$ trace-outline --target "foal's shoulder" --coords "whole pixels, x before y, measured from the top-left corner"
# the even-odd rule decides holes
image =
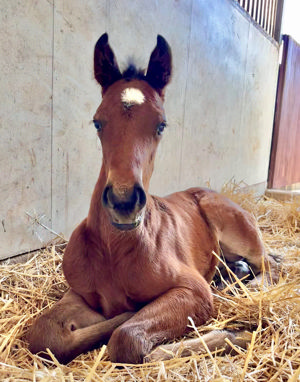
[[[185,190],[176,192],[168,195],[164,197],[151,196],[153,204],[153,208],[161,213],[166,213],[172,215],[177,212],[183,209],[187,212],[191,212],[194,208],[198,209],[201,204],[205,199],[209,199],[214,197],[214,195],[219,195],[214,191],[207,188],[194,187]]]

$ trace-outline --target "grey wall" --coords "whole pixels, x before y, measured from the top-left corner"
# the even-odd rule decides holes
[[[90,197],[101,165],[101,151],[91,122],[93,114],[101,99],[100,90],[93,79],[92,70],[93,47],[99,36],[107,31],[121,68],[126,64],[128,55],[135,57],[139,66],[146,67],[158,33],[167,39],[173,50],[174,74],[166,95],[166,111],[169,125],[157,154],[156,167],[150,190],[161,195],[194,185],[205,185],[208,181],[215,190],[232,178],[251,184],[265,184],[267,176],[277,75],[278,47],[258,30],[231,0],[166,0],[162,1],[136,0],[29,0],[22,2],[15,0],[1,0],[0,24],[1,115],[0,166],[0,257],[5,257],[39,247],[54,236],[27,217],[26,211],[52,229],[67,236],[87,213]]]

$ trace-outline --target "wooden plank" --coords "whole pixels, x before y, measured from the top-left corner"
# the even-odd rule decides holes
[[[275,110],[274,125],[272,141],[269,169],[268,188],[275,188],[275,170],[277,159],[278,148],[279,132],[280,121],[282,102],[283,91],[285,75],[286,68],[287,50],[286,43],[288,42],[284,36],[282,41],[283,47],[281,63],[279,69],[278,80],[276,101]]]
[[[284,47],[282,63],[280,68],[276,107],[275,120],[271,156],[269,178],[269,187],[274,188],[280,188],[291,184],[300,182],[300,152],[299,148],[300,142],[300,101],[299,97],[300,81],[300,46],[289,36],[283,35]]]

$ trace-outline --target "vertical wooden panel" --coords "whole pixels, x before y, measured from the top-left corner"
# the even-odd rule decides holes
[[[289,36],[283,36],[284,46],[282,63],[280,69],[276,106],[275,123],[274,128],[270,166],[269,179],[269,188],[278,188],[300,182],[300,152],[299,148],[300,144],[300,100],[299,96],[300,88],[300,46]]]

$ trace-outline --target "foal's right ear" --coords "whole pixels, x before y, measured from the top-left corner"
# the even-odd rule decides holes
[[[94,56],[94,74],[95,78],[102,88],[102,94],[106,91],[108,87],[118,80],[122,78],[118,65],[113,52],[108,42],[108,34],[104,33],[99,39],[95,45]]]
[[[158,35],[157,38],[157,44],[151,55],[150,60],[148,66],[146,77],[146,81],[163,97],[165,86],[170,82],[172,71],[172,56],[171,49],[166,40],[162,36]]]

